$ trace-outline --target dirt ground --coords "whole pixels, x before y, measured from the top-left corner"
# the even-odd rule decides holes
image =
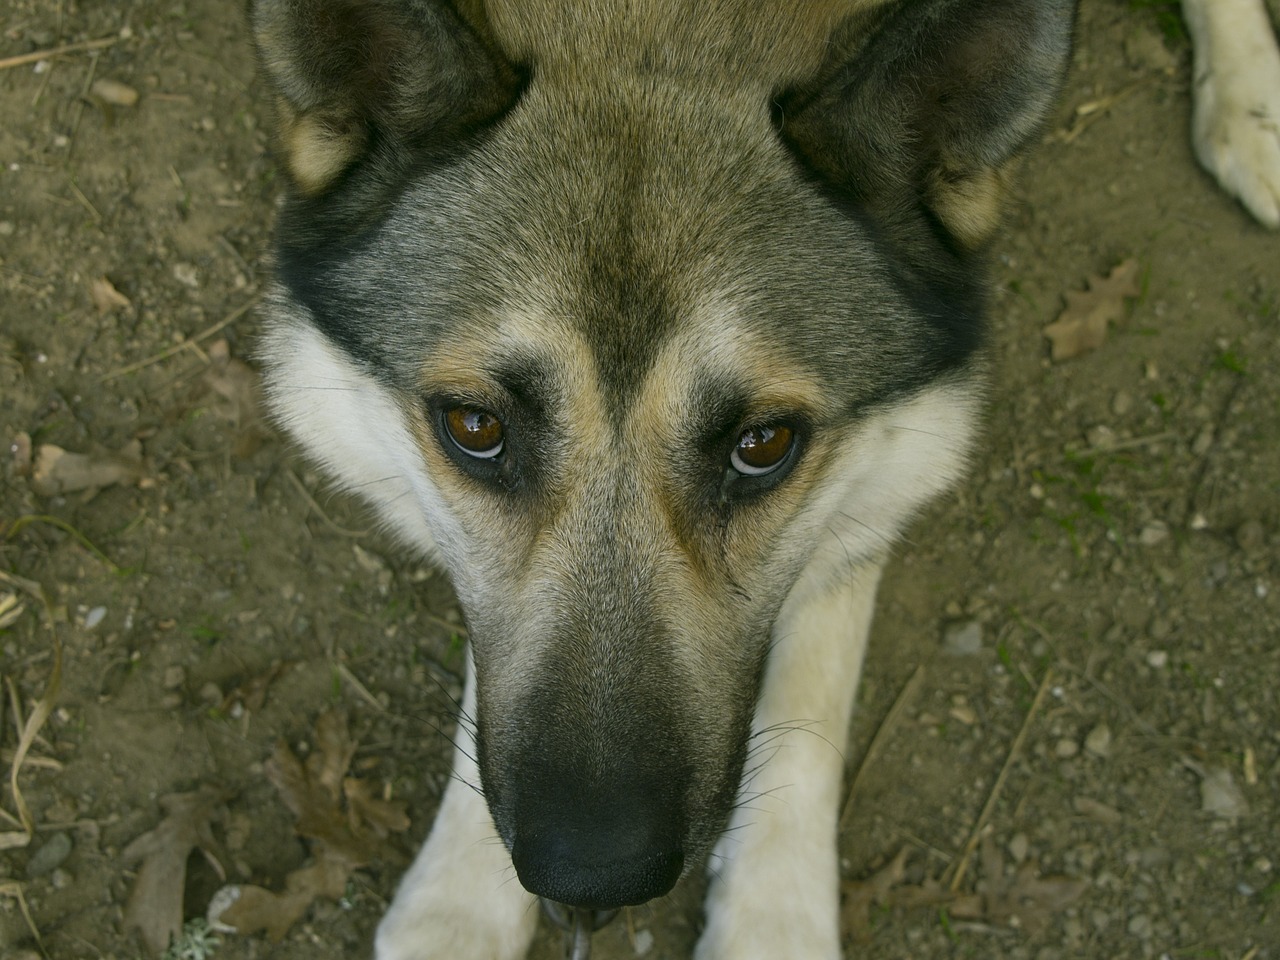
[[[190,934],[185,957],[366,957],[376,921],[431,818],[447,775],[448,695],[457,693],[465,631],[446,582],[400,554],[253,414],[251,369],[276,184],[265,143],[268,116],[236,0],[7,0],[0,15],[0,58],[99,39],[103,44],[0,69],[0,537],[0,749],[7,773],[26,727],[39,729],[16,774],[33,836],[7,783],[0,799],[0,956],[131,960],[149,955],[138,928],[168,909],[198,919],[223,881],[282,890],[289,875],[326,854],[298,835],[280,790],[281,742],[300,756],[329,757],[322,713],[337,710],[351,725],[350,770],[371,797],[332,896],[302,897],[301,918],[281,937]],[[1188,143],[1190,52],[1173,8],[1146,0],[1084,0],[1075,64],[1061,111],[1026,170],[998,255],[988,438],[967,483],[915,525],[888,571],[848,757],[854,796],[842,836],[850,958],[1280,958],[1280,378],[1280,237],[1257,226],[1196,167]],[[701,920],[697,879],[596,936],[596,957],[687,958]],[[1043,332],[1073,292],[1132,258],[1138,279],[1099,350],[1054,364]],[[209,788],[202,816],[165,820],[164,797]],[[544,929],[534,957],[559,957],[558,935]],[[409,826],[367,812],[404,803]]]

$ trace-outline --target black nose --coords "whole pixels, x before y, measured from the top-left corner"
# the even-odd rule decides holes
[[[669,805],[638,797],[623,786],[615,794],[594,800],[562,795],[560,803],[536,802],[517,816],[517,830],[511,852],[520,883],[535,895],[569,906],[603,910],[642,903],[668,893],[680,877],[684,863],[679,816]]]

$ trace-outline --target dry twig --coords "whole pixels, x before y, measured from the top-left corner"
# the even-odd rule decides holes
[[[154,355],[104,374],[98,382],[106,382],[137,371],[168,358],[183,350],[187,350],[217,333],[244,315],[258,303],[261,294],[254,293],[249,299],[214,324],[174,345]]]
[[[47,959],[49,955],[44,946],[39,930],[35,924],[24,895],[22,885],[14,881],[7,881],[0,884],[0,896],[9,896],[17,901],[20,911],[35,942],[42,956]]]
[[[0,70],[8,69],[70,53],[101,49],[111,46],[120,41],[120,37],[116,36],[75,43],[0,59]]]
[[[958,890],[965,876],[970,858],[984,835],[989,818],[998,800],[1013,763],[1020,754],[1032,722],[1052,684],[1053,672],[1050,667],[1045,672],[1035,697],[1018,734],[1015,738],[1005,762],[995,782],[970,836],[960,856],[954,863],[955,872],[949,884],[949,889],[953,892]]]
[[[896,728],[904,711],[914,698],[924,678],[925,666],[920,664],[905,684],[877,730],[850,785],[839,821],[839,830],[841,834],[847,828],[852,814],[854,799],[859,785],[865,772],[879,753],[891,732]]]

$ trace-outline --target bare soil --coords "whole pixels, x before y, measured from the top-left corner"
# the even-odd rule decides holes
[[[1085,0],[1074,67],[1060,114],[1028,165],[997,257],[989,431],[969,481],[914,526],[887,574],[847,763],[857,788],[842,837],[849,901],[850,958],[1280,958],[1280,379],[1280,237],[1257,226],[1196,167],[1188,142],[1190,51],[1169,8],[1137,0]],[[0,570],[31,583],[0,579],[3,768],[10,766],[23,724],[55,678],[55,633],[61,648],[60,692],[16,778],[36,832],[26,845],[11,790],[0,796],[0,834],[18,839],[0,853],[0,956],[131,960],[148,954],[124,912],[140,867],[121,852],[163,820],[160,797],[212,785],[224,790],[207,847],[186,860],[184,914],[199,918],[222,879],[276,889],[313,854],[263,769],[278,740],[307,755],[322,711],[343,710],[359,743],[350,768],[381,796],[405,802],[412,826],[375,845],[338,900],[318,898],[278,944],[259,936],[222,936],[215,958],[368,956],[374,925],[430,821],[447,776],[449,694],[457,694],[464,630],[447,583],[397,552],[276,435],[256,424],[247,391],[276,185],[263,131],[269,114],[234,0],[9,0],[0,14],[0,58],[103,38],[107,43],[0,70],[0,434]],[[1071,292],[1131,257],[1140,263],[1140,291],[1095,353],[1053,364],[1042,332]],[[697,880],[598,935],[597,957],[687,957],[700,923]],[[26,446],[99,456],[137,441],[142,453],[99,489],[45,493]],[[1035,876],[1085,880],[1075,899]],[[558,957],[558,936],[544,930],[534,957]],[[98,87],[103,78],[132,87],[138,103]],[[879,872],[881,896],[867,907],[865,879]],[[902,871],[881,869],[905,848]]]

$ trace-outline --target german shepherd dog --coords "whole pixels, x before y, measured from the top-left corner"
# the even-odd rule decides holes
[[[698,960],[826,960],[840,956],[836,827],[846,737],[882,562],[908,518],[961,475],[981,411],[985,248],[998,225],[1011,164],[1051,110],[1068,60],[1075,0],[255,0],[250,13],[262,64],[278,105],[277,151],[287,177],[263,358],[276,417],[340,483],[370,501],[392,533],[442,564],[457,591],[469,629],[468,674],[454,772],[431,833],[376,934],[380,960],[515,960],[527,952],[537,919],[536,899],[598,911],[659,898],[700,862],[713,866]]]

